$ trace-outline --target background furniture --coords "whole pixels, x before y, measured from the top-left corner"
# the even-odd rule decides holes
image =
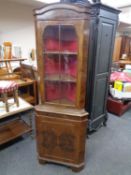
[[[6,112],[4,105],[1,101],[0,104],[0,138],[0,146],[12,140],[17,138],[18,137],[22,136],[22,135],[32,131],[32,112],[30,113],[29,118],[29,124],[22,119],[21,117],[21,113],[24,112],[28,112],[32,110],[33,108],[34,107],[22,99],[20,97],[19,99],[19,107],[16,107],[16,105],[11,105],[10,110],[9,112]],[[13,101],[13,99],[10,99],[10,103],[14,102]]]
[[[18,85],[18,90],[19,96],[23,98],[28,102],[34,105],[37,104],[38,99],[37,92],[37,83],[32,66],[29,66],[22,63],[22,61],[27,60],[22,58],[20,60],[20,58],[18,59],[6,59],[0,60],[1,65],[0,72],[0,80],[11,80],[15,81]],[[11,62],[20,62],[20,68],[18,68],[14,70],[12,68]]]
[[[120,11],[107,6],[100,3],[96,3],[91,6],[92,17],[91,18],[90,35],[89,50],[88,69],[87,76],[88,74],[87,81],[87,100],[85,108],[89,113],[89,129],[90,131],[97,130],[103,123],[105,124],[107,120],[107,112],[106,107],[108,91],[108,84],[109,78],[112,59],[112,57],[114,42],[118,20],[118,15]]]
[[[89,12],[88,8],[64,3],[53,4],[47,5],[41,9],[35,11],[35,16],[36,28],[38,68],[40,79],[39,81],[41,105],[36,106],[36,134],[38,157],[40,163],[53,162],[66,165],[72,168],[72,170],[77,171],[81,170],[84,166],[85,147],[86,135],[87,117],[88,113],[84,109],[85,104],[86,82],[86,66],[88,50],[87,48],[89,35]]]
[[[15,59],[11,58],[13,59],[0,59],[0,65],[1,63],[5,64],[5,66],[7,70],[8,74],[13,74],[13,68],[12,70],[11,62],[20,62],[21,65],[22,61],[27,60],[23,58]],[[5,67],[3,65],[0,67]],[[4,77],[3,78],[4,80]]]
[[[131,60],[119,60],[118,63],[120,67],[120,68],[124,69],[126,65],[129,65],[127,64],[131,65]]]
[[[21,77],[22,79],[29,78],[33,80],[35,80],[35,74],[32,66],[30,65],[26,65],[28,64],[21,63],[20,69]]]
[[[129,100],[119,100],[109,96],[107,102],[107,108],[108,112],[115,114],[115,115],[120,116],[129,109],[131,108],[131,101]]]
[[[9,108],[8,97],[9,99],[8,94],[10,93],[14,94],[12,95],[14,98],[14,103],[15,101],[17,108],[19,106],[18,93],[18,86],[16,82],[12,81],[0,81],[0,94],[2,98],[3,102],[4,100],[6,112],[9,112]]]
[[[38,104],[37,103],[37,87],[36,80],[33,80],[29,78],[26,78],[22,79],[17,79],[14,81],[18,84],[18,88],[19,96],[28,102],[34,105]]]
[[[20,80],[16,80],[17,84],[18,82],[19,90],[19,95],[23,98],[28,102],[34,105],[36,105],[38,102],[37,84],[37,80],[35,76],[35,73],[32,66],[31,65],[27,65],[23,63],[21,63],[20,72],[21,78]]]
[[[113,61],[119,61],[122,57],[123,54],[126,54],[126,59],[129,60],[131,59],[131,37],[129,36],[124,35],[120,36],[116,36],[115,41],[113,56]]]
[[[4,59],[11,59],[12,57],[12,43],[10,42],[5,42],[3,43],[4,47]]]
[[[115,71],[111,73],[110,78],[110,85],[108,98],[107,103],[107,108],[108,112],[110,112],[116,115],[120,116],[130,108],[131,106],[131,74],[125,73],[127,72],[122,72],[118,71],[118,73],[115,69]]]

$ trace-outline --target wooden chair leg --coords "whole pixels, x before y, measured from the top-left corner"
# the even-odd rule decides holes
[[[5,105],[6,112],[9,112],[9,108],[8,101],[7,93],[3,93],[3,98]]]
[[[18,90],[14,90],[14,99],[16,103],[17,107],[19,107],[19,103],[18,94]]]

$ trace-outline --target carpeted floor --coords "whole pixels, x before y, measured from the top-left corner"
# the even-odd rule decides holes
[[[109,119],[107,125],[107,127],[103,127],[99,129],[99,131],[91,135],[87,141],[86,150],[87,151],[86,156],[86,164],[85,169],[78,173],[77,174],[83,175],[131,175],[131,110],[127,111],[121,118],[119,118],[113,115],[109,114]],[[0,150],[0,175],[73,175],[77,173],[72,172],[71,169],[64,166],[53,164],[40,165],[37,160],[37,154],[36,149],[35,140],[32,140],[29,136],[22,139],[20,139],[5,147]]]

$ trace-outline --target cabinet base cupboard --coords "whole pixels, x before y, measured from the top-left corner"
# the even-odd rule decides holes
[[[84,167],[85,147],[86,140],[87,118],[88,114],[84,108],[85,106],[87,63],[89,32],[89,10],[87,7],[65,3],[54,3],[56,4],[47,5],[43,8],[35,11],[36,32],[37,44],[37,49],[38,67],[40,78],[39,84],[40,88],[40,98],[41,104],[36,107],[36,134],[38,157],[40,163],[50,162],[63,164],[71,167],[73,171],[80,171]]]
[[[40,106],[40,105],[36,107],[36,120],[37,136],[38,158],[40,163],[51,162],[53,162],[63,164],[68,166],[72,168],[73,171],[77,171],[81,170],[84,166],[85,146],[86,131],[87,121],[87,114],[84,110],[63,108],[59,107],[51,107],[48,105]]]

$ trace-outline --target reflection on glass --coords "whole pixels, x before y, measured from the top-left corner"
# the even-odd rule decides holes
[[[64,101],[65,103],[67,103],[65,102],[70,103],[68,102],[73,103],[75,102],[76,92],[76,83],[68,82],[69,83],[65,82],[67,83],[63,82],[65,83],[61,83],[61,94],[63,94],[61,102]]]
[[[61,39],[60,49],[61,51],[65,51],[76,52],[77,50],[77,38],[76,33],[73,26],[61,26],[61,36],[60,41]]]
[[[70,75],[71,78],[71,76],[75,78],[76,78],[77,72],[77,60],[76,56],[72,55],[74,56],[63,55],[61,61],[61,74],[68,75]]]
[[[45,92],[46,99],[47,101],[51,101],[58,100],[61,98],[59,84],[59,82],[52,82],[48,81],[46,82],[45,83],[45,90],[46,94]]]
[[[44,34],[44,47],[45,51],[59,51],[59,26],[49,26],[47,27],[46,28]]]
[[[63,82],[59,83],[60,82],[54,82],[46,81],[45,84],[45,88],[46,94],[45,92],[46,100],[47,101],[48,101],[56,103],[65,103],[63,104],[67,103],[67,104],[69,103],[70,104],[75,102],[76,90],[76,84],[74,83],[67,83]]]
[[[60,74],[59,65],[59,57],[56,55],[52,56],[50,55],[46,55],[45,58],[45,72],[46,76],[53,75],[59,75]]]

